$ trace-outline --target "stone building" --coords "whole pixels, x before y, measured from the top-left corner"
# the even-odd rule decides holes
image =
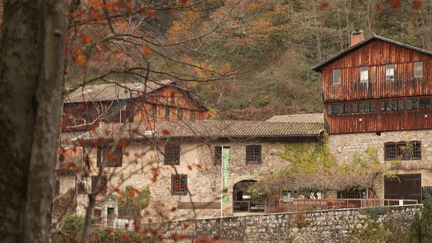
[[[258,199],[252,202],[246,191],[248,185],[257,181],[260,177],[277,171],[280,167],[289,163],[275,154],[284,151],[284,143],[301,143],[314,144],[323,133],[323,123],[244,121],[186,121],[182,122],[165,122],[158,124],[154,133],[148,134],[143,123],[108,123],[79,137],[76,141],[83,146],[86,161],[74,177],[66,177],[60,184],[60,191],[64,192],[71,188],[77,190],[77,204],[76,211],[80,214],[84,214],[88,199],[87,193],[98,191],[96,180],[98,174],[102,175],[102,185],[106,182],[107,190],[101,190],[96,198],[98,202],[94,215],[101,218],[100,224],[114,225],[114,221],[109,221],[110,215],[116,215],[119,209],[112,199],[118,197],[117,189],[122,191],[131,186],[139,191],[149,186],[151,193],[151,203],[142,213],[144,222],[166,221],[176,219],[230,216],[236,213],[243,213],[264,211],[265,204]],[[227,190],[221,188],[221,170],[222,154],[229,149]],[[226,202],[221,201],[222,197],[226,197]]]
[[[390,162],[398,158],[402,159],[401,165],[398,169],[399,178],[393,179],[382,178],[382,183],[377,191],[379,198],[398,199],[417,199],[420,203],[424,197],[431,194],[432,179],[430,171],[432,164],[431,116],[432,80],[432,52],[392,40],[379,36],[374,36],[364,39],[362,32],[354,34],[351,42],[352,46],[327,60],[315,66],[313,70],[322,74],[324,111],[324,121],[326,129],[330,135],[328,143],[334,155],[341,161],[351,161],[355,152],[362,152],[369,147],[378,149],[378,157],[380,161]]]

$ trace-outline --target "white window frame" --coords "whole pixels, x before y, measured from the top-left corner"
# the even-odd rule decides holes
[[[362,66],[364,67],[360,67],[360,83],[367,83],[369,79],[368,71],[368,67],[366,66]]]
[[[395,65],[393,64],[386,64],[385,67],[385,80],[388,81],[395,81],[396,72],[395,67]]]

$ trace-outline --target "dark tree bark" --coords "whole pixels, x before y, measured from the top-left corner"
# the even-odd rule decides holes
[[[3,28],[1,32],[0,48],[0,159],[2,167],[0,171],[0,238],[2,242],[48,242],[51,234],[51,209],[54,187],[54,172],[57,153],[57,142],[60,131],[62,76],[67,21],[66,16],[66,0],[4,0]]]

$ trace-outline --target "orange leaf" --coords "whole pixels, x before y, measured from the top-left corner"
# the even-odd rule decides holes
[[[61,125],[61,129],[64,130],[66,130],[67,126],[65,123],[62,123]]]
[[[111,230],[109,229],[105,229],[105,232],[108,234],[112,233],[111,232]]]
[[[102,1],[98,0],[93,0],[95,1],[89,1],[89,4],[93,6],[99,7],[102,6]]]
[[[326,8],[330,5],[329,4],[328,2],[323,2],[319,5],[321,6],[319,7],[321,10]]]
[[[192,170],[192,166],[188,165],[188,169],[191,170]]]
[[[376,9],[379,10],[381,10],[381,4],[379,3],[376,4]]]
[[[122,240],[126,241],[128,238],[128,236],[124,235],[122,236]]]
[[[173,185],[174,189],[175,191],[176,189],[176,191],[180,189],[180,185],[177,183],[176,183]]]
[[[85,61],[85,56],[81,54],[79,55],[78,55],[77,59],[77,63],[80,67]]]
[[[187,4],[187,0],[181,0],[180,2],[180,6],[181,5],[183,6]]]
[[[113,156],[111,154],[107,154],[107,159],[109,162],[113,161]]]
[[[173,212],[176,211],[177,208],[175,207],[173,207],[169,210]]]
[[[145,55],[149,56],[150,54],[151,56],[151,49],[149,47],[145,47],[144,50]]]
[[[69,43],[70,43],[71,40],[68,36],[65,40],[66,44]]]
[[[132,197],[136,196],[135,195],[135,194],[131,189],[129,192],[129,196]]]
[[[92,10],[91,13],[91,17],[93,18],[97,18],[99,15],[98,10]]]
[[[124,140],[120,140],[118,144],[120,147],[125,148],[126,146],[126,144]]]
[[[150,17],[150,18],[154,19],[155,18],[155,14],[153,9],[149,8],[148,7],[147,11]]]

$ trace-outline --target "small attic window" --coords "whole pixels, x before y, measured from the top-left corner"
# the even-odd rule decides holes
[[[414,77],[423,77],[423,62],[421,61],[419,62],[415,62],[414,65]]]
[[[341,76],[340,69],[334,69],[333,72],[333,80],[332,84],[335,85],[342,83],[341,82]]]

